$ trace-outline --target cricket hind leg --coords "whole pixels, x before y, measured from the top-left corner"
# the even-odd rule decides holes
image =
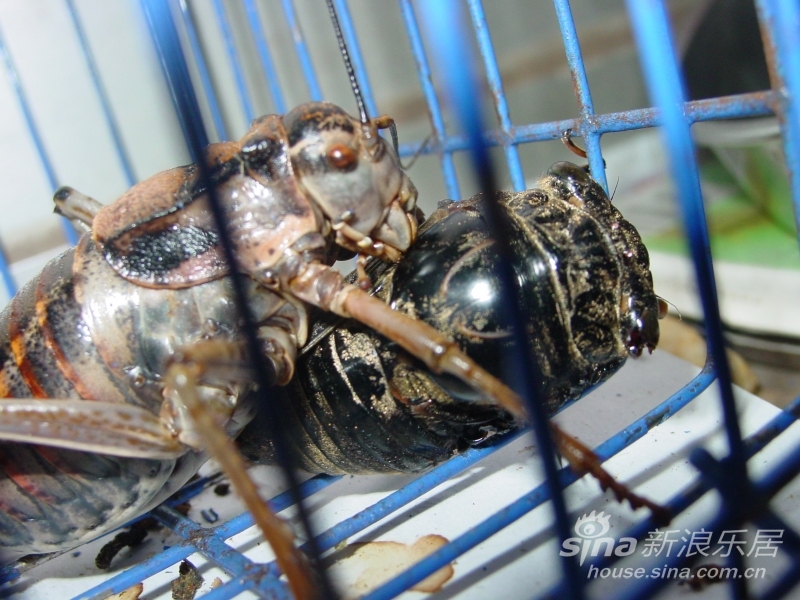
[[[604,469],[598,456],[591,449],[569,434],[565,432],[551,421],[550,425],[553,441],[560,455],[565,458],[574,472],[580,476],[589,474],[598,480],[603,490],[611,489],[619,503],[627,500],[633,510],[643,507],[646,507],[660,524],[666,524],[671,521],[672,516],[668,509],[648,499],[634,493],[626,486],[618,481]]]
[[[67,449],[134,458],[168,459],[177,458],[186,453],[187,448],[178,441],[162,419],[143,408],[119,403],[67,399],[0,399],[0,440],[14,442],[33,443]]]
[[[196,433],[203,441],[203,446],[220,465],[249,511],[275,553],[278,566],[287,578],[295,599],[315,599],[320,597],[316,576],[306,556],[296,547],[294,534],[285,522],[273,512],[259,496],[255,485],[247,472],[247,466],[232,439],[211,412],[205,409],[200,393],[204,382],[211,381],[226,373],[228,368],[246,370],[239,375],[244,376],[249,369],[240,345],[221,342],[204,342],[196,346],[189,348],[170,363],[165,379],[166,383],[165,394],[169,394],[173,400],[182,403],[191,419]]]

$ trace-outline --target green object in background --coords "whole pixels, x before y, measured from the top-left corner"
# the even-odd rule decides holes
[[[800,269],[800,256],[789,187],[785,170],[770,153],[770,149],[756,146],[748,148],[739,155],[735,167],[736,178],[731,174],[730,159],[725,167],[716,156],[702,163],[700,171],[702,180],[726,186],[731,190],[731,194],[706,205],[713,259],[721,261],[783,269]],[[664,232],[644,238],[645,244],[652,251],[689,255],[682,228],[672,227]]]

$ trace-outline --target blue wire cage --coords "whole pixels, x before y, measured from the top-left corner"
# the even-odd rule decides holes
[[[526,179],[548,165],[529,166],[523,155],[527,144],[558,140],[568,131],[584,140],[592,177],[609,190],[601,148],[602,135],[658,126],[694,266],[708,342],[708,362],[699,374],[595,449],[602,461],[612,458],[659,426],[717,381],[728,447],[720,459],[699,448],[690,457],[699,474],[683,492],[667,497],[666,505],[676,516],[715,489],[720,502],[712,517],[696,525],[699,531],[736,531],[746,523],[782,532],[780,553],[789,560],[757,595],[766,598],[786,596],[800,578],[800,536],[768,502],[800,472],[800,446],[790,445],[757,480],[747,474],[746,462],[792,425],[800,405],[797,400],[750,437],[742,438],[724,340],[691,125],[703,121],[776,115],[779,121],[797,225],[800,221],[800,107],[794,100],[800,96],[800,4],[795,0],[755,0],[767,57],[771,89],[688,102],[668,13],[661,1],[627,0],[626,7],[649,100],[648,108],[596,113],[572,9],[568,0],[554,0],[555,13],[574,90],[578,117],[522,124],[513,120],[484,7],[480,0],[399,1],[394,6],[415,66],[432,137],[400,144],[401,156],[430,155],[442,171],[440,188],[449,198],[462,198],[474,174],[490,169],[490,158],[505,159],[499,178],[517,191],[527,188]],[[272,112],[284,113],[293,101],[330,99],[324,90],[327,78],[301,27],[301,16],[292,0],[268,3],[210,1],[203,10],[185,0],[143,0],[136,10],[139,35],[148,36],[144,23],[151,25],[150,62],[162,61],[166,72],[175,55],[186,56],[201,111],[184,119],[202,118],[215,139],[235,138],[232,124],[251,121],[266,102]],[[194,522],[173,509],[216,479],[199,479],[152,515],[178,535],[180,542],[80,594],[79,598],[101,598],[120,592],[198,553],[228,573],[228,581],[202,596],[211,600],[231,598],[248,591],[259,597],[290,597],[274,563],[258,564],[225,542],[254,525],[246,513],[211,528]],[[557,472],[551,455],[550,479],[484,519],[405,572],[368,593],[369,599],[397,596],[542,505],[552,501],[556,523],[551,534],[561,548],[573,526],[560,490],[581,479],[566,467]],[[318,549],[324,553],[402,509],[515,441],[513,436],[490,448],[470,450],[410,482],[316,536]],[[84,24],[89,12],[81,13],[73,0],[64,0],[93,93],[125,183],[131,186],[137,178],[123,121],[117,115]],[[13,43],[0,36],[0,45],[10,85],[51,189],[60,185],[45,132],[25,89],[26,73],[17,71]],[[594,593],[587,571],[612,567],[621,556],[594,556],[586,564],[568,556],[554,560],[561,573],[534,595],[580,598]],[[381,114],[361,42],[370,32],[355,19],[346,0],[334,1],[370,115]],[[671,582],[669,578],[648,577],[628,580],[615,594],[624,597],[649,597]],[[219,56],[210,56],[206,36],[212,28],[219,37],[227,81],[236,92],[220,94]],[[301,497],[311,500],[340,481],[339,477],[317,476],[299,485]],[[660,525],[652,518],[641,518],[615,538],[644,539]],[[9,297],[18,285],[4,254],[0,253],[0,270]],[[691,556],[671,555],[658,562],[666,569],[693,565]],[[270,501],[276,512],[292,506],[292,495],[285,491]],[[479,97],[493,107],[497,125],[484,124]],[[747,580],[731,578],[731,595],[747,597]],[[731,552],[727,565],[744,571],[747,565],[743,556]],[[4,579],[13,582],[23,570],[17,566],[5,568]],[[330,79],[346,81],[340,64]],[[64,226],[66,241],[75,243],[75,232]],[[322,0],[314,11],[328,19]],[[477,61],[464,60],[475,49]],[[539,447],[548,446],[540,434]]]

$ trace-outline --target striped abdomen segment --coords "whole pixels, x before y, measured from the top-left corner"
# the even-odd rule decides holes
[[[21,289],[9,305],[0,315],[0,360],[2,364],[0,383],[0,396],[18,398],[80,398],[74,387],[63,375],[58,365],[57,356],[48,348],[47,341],[51,328],[45,323],[44,331],[40,326],[36,308],[38,298],[46,294],[48,290],[40,290],[46,283],[46,274],[52,274],[56,270],[62,271],[65,267],[64,262],[71,263],[71,255],[63,255],[50,263],[35,281],[30,282]],[[66,282],[62,282],[62,286],[71,284],[71,276]]]
[[[81,307],[75,299],[72,266],[74,251],[70,250],[48,263],[36,279],[24,286],[0,316],[0,397],[19,398],[65,398],[125,402],[129,394],[124,393],[126,386],[115,381],[97,352],[90,330],[81,313]]]
[[[64,550],[96,536],[110,525],[120,524],[133,516],[162,491],[176,465],[176,461],[129,459],[91,454],[52,447],[6,442],[0,444],[0,544],[7,554]],[[125,396],[98,354],[73,292],[72,259],[74,253],[70,250],[47,265],[39,276],[23,288],[0,315],[0,398],[76,398],[124,401]]]

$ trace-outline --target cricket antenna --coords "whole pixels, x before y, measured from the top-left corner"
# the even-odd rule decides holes
[[[370,121],[356,76],[344,38],[333,0],[326,0],[338,43],[345,65],[352,89],[356,98],[362,125],[369,127]]]

